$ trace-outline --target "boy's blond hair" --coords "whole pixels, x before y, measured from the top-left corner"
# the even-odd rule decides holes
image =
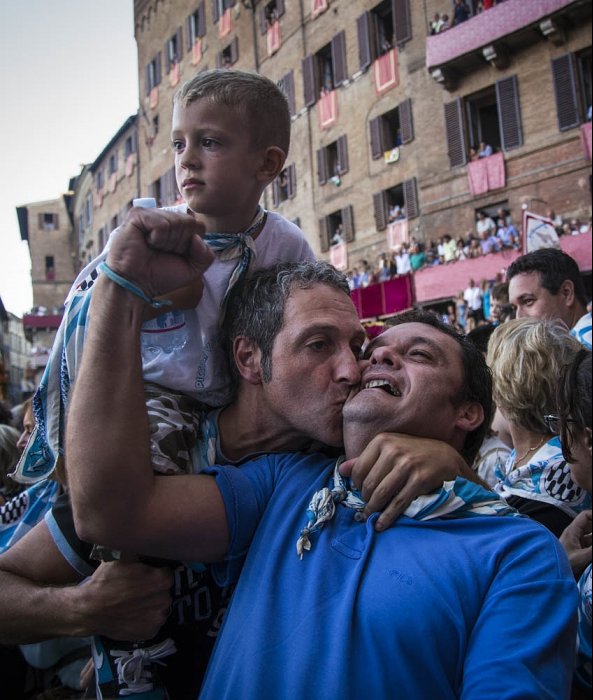
[[[257,73],[228,69],[215,69],[201,72],[183,84],[173,98],[173,102],[185,106],[199,99],[205,99],[214,104],[223,105],[233,110],[245,121],[256,148],[264,148],[277,145],[287,156],[290,144],[291,119],[287,100],[283,93],[273,81]]]

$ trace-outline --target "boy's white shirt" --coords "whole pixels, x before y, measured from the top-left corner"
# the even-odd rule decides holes
[[[143,357],[143,375],[145,381],[158,384],[172,390],[182,392],[212,407],[223,406],[231,400],[230,379],[220,344],[219,329],[219,317],[221,304],[232,272],[236,264],[236,260],[223,261],[218,256],[204,274],[204,288],[202,297],[196,309],[184,311],[188,336],[188,341],[184,347],[169,354],[159,353],[148,361]],[[250,272],[284,262],[316,260],[315,255],[300,228],[275,212],[267,212],[266,224],[254,240],[256,255],[250,266]],[[71,294],[97,264],[95,259],[80,272],[72,287]],[[187,214],[187,204],[182,204],[162,209]],[[117,228],[110,236],[106,246],[100,257],[104,258],[109,248],[113,236],[118,234]]]

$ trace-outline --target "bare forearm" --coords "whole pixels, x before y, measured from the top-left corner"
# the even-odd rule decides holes
[[[84,624],[84,604],[76,586],[62,586],[58,587],[44,586],[4,571],[0,571],[0,643],[10,645],[32,643],[59,636],[86,636],[92,633]]]
[[[66,462],[70,492],[77,526],[83,538],[110,544],[101,540],[102,530],[97,524],[112,524],[115,530],[124,527],[126,520],[133,520],[135,503],[144,503],[153,479],[148,448],[149,434],[144,398],[139,341],[139,331],[145,306],[142,301],[106,279],[99,278],[90,308],[89,324],[83,357],[71,400],[66,437]],[[136,498],[129,498],[132,488]]]
[[[163,478],[155,477],[150,460],[148,422],[145,403],[139,339],[144,303],[109,280],[99,279],[90,308],[91,317],[83,358],[70,405],[66,437],[66,462],[76,530],[81,539],[110,547],[161,557],[208,561],[217,559],[226,552],[228,535],[223,501],[212,477],[198,475]]]

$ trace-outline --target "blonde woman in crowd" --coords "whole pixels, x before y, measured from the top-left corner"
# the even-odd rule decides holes
[[[581,346],[570,334],[563,322],[528,318],[511,320],[497,327],[489,341],[487,362],[493,373],[493,395],[495,403],[508,422],[514,448],[502,469],[497,473],[498,483],[494,489],[522,513],[542,523],[559,537],[563,531],[579,513],[591,507],[591,496],[571,480],[570,467],[563,456],[560,438],[550,430],[544,419],[545,415],[555,413],[557,384],[563,368],[572,362]]]

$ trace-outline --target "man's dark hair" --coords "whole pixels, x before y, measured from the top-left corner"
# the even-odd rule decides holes
[[[518,274],[535,272],[539,273],[541,286],[553,295],[557,295],[564,281],[569,280],[573,283],[576,297],[584,307],[588,303],[585,288],[577,263],[571,256],[556,248],[543,248],[523,255],[513,262],[507,270],[507,277],[509,281]]]
[[[574,444],[574,433],[583,432],[587,427],[592,428],[592,399],[591,395],[592,383],[592,352],[582,347],[575,357],[572,363],[565,368],[559,386],[557,402],[560,419],[560,438],[565,460],[569,462],[574,461],[572,451]]]
[[[477,347],[480,352],[486,354],[488,349],[488,342],[496,327],[494,324],[490,323],[477,326],[466,334],[466,338]]]
[[[469,465],[473,463],[490,425],[494,408],[492,396],[492,375],[483,355],[477,347],[465,337],[443,322],[434,314],[420,310],[414,310],[400,314],[390,321],[390,326],[400,325],[404,323],[423,323],[432,327],[453,338],[460,346],[463,370],[463,385],[456,399],[457,406],[468,401],[475,401],[482,406],[484,413],[484,420],[478,428],[467,434],[461,454]]]
[[[233,357],[233,342],[237,337],[244,336],[252,340],[261,351],[262,361],[262,381],[270,382],[272,374],[272,351],[275,338],[283,326],[286,301],[294,288],[305,289],[317,284],[324,284],[350,295],[347,279],[344,274],[328,263],[320,261],[282,263],[275,266],[257,271],[237,284],[234,288],[229,298],[223,331],[223,340],[234,384],[238,384],[239,377]]]
[[[508,282],[502,282],[494,285],[491,290],[491,298],[494,300],[501,301],[504,303],[509,303],[509,287]]]

